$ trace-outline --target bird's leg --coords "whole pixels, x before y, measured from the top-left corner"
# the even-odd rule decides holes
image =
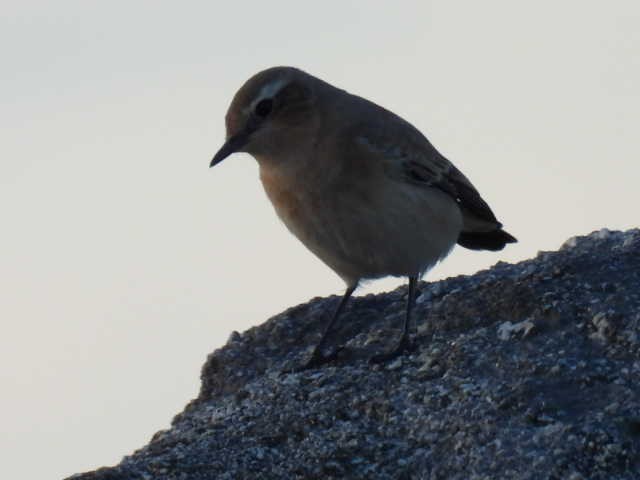
[[[415,303],[415,298],[417,281],[417,277],[409,277],[408,294],[403,333],[397,344],[390,352],[376,355],[370,359],[371,363],[382,363],[395,358],[406,351],[411,350],[412,345],[410,337],[410,323],[412,310]]]
[[[338,353],[339,349],[333,353],[327,356],[323,356],[322,352],[330,331],[338,319],[348,300],[357,287],[357,284],[348,287],[345,292],[333,314],[330,320],[326,325],[324,331],[320,340],[314,349],[310,357],[300,369],[302,370],[318,366],[333,360]]]

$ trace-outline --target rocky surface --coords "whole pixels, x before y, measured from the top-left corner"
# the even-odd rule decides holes
[[[351,301],[331,343],[347,343],[335,362],[319,369],[290,373],[308,354],[338,297],[319,298],[291,309],[242,334],[234,332],[227,345],[210,355],[203,369],[201,394],[174,419],[171,429],[157,433],[149,443],[114,467],[74,476],[74,480],[165,479],[535,479],[640,479],[640,230],[617,232],[602,230],[585,237],[571,238],[558,252],[542,252],[535,258],[515,265],[499,263],[487,271],[419,285],[415,351],[385,365],[370,365],[366,359],[391,345],[399,333],[407,288]]]

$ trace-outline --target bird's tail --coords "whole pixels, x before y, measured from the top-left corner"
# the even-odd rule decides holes
[[[502,229],[498,229],[488,232],[461,232],[458,238],[457,244],[472,250],[484,250],[497,251],[501,250],[509,243],[516,243],[517,239]]]

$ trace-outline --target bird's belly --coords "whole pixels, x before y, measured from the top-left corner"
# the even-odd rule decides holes
[[[445,194],[436,189],[420,188],[398,182],[385,182],[372,189],[370,184],[366,190],[357,187],[347,188],[305,189],[304,184],[293,179],[289,182],[274,178],[262,171],[261,178],[266,192],[278,215],[292,233],[309,249],[349,284],[354,284],[360,279],[388,276],[419,276],[447,255],[456,242],[462,226],[462,218],[456,203]]]

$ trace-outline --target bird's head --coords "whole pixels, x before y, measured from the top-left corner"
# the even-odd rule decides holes
[[[273,67],[251,77],[236,93],[226,114],[226,142],[212,159],[210,166],[214,166],[235,152],[246,152],[258,158],[277,156],[296,141],[295,137],[305,130],[311,128],[314,122],[314,108],[318,86],[322,82],[300,70],[290,67]]]

